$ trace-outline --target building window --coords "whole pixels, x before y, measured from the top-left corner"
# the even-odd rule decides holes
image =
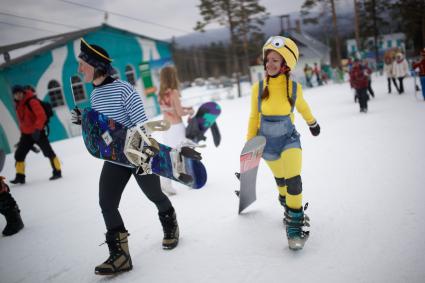
[[[80,77],[76,75],[77,76],[72,76],[71,80],[72,86],[71,85],[72,89],[74,98],[75,103],[76,102],[82,101],[86,99],[86,95],[84,85]]]
[[[390,48],[392,47],[392,41],[391,40],[387,40],[387,47]]]
[[[125,72],[126,78],[129,83],[134,86],[135,84],[135,73],[133,67],[131,65],[127,65],[125,68]]]
[[[60,85],[56,80],[53,80],[48,83],[48,94],[50,98],[50,101],[52,105],[52,107],[56,107],[64,105],[64,100],[62,92],[62,89]]]

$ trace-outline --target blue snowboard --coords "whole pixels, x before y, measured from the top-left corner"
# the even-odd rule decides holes
[[[127,128],[123,125],[95,110],[90,108],[85,108],[82,113],[82,133],[85,145],[90,154],[97,158],[103,159],[128,166],[135,167],[127,158],[124,153],[124,149],[127,132]],[[196,189],[203,187],[207,180],[207,174],[204,165],[198,160],[184,157],[184,161],[186,173],[192,177],[193,181],[186,183],[174,177],[173,172],[170,154],[172,148],[163,144],[159,144],[160,150],[158,154],[153,157],[151,164],[152,173],[171,179]]]

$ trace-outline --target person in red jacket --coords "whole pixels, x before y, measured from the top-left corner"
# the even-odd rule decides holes
[[[368,85],[368,76],[367,71],[358,59],[356,59],[354,63],[350,72],[350,83],[351,87],[355,89],[358,99],[360,107],[360,112],[366,113],[368,110],[368,106],[367,102],[369,98],[367,93]]]
[[[413,64],[413,68],[414,70],[418,68],[419,68],[419,76],[422,88],[422,93],[425,101],[425,47],[421,52],[421,61],[414,63]]]
[[[53,174],[50,178],[51,181],[62,177],[60,163],[56,155],[51,146],[44,129],[47,118],[43,107],[38,99],[32,99],[36,96],[32,91],[19,85],[16,85],[11,89],[14,97],[18,122],[21,135],[15,155],[15,159],[16,175],[15,179],[10,181],[13,184],[25,184],[25,158],[35,143],[38,145],[42,151],[45,157],[49,158],[53,170]]]

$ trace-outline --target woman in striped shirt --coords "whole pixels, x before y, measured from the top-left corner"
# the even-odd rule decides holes
[[[107,161],[105,161],[101,172],[99,184],[99,202],[107,229],[106,238],[110,254],[106,261],[95,268],[95,273],[101,275],[113,274],[124,271],[132,270],[132,263],[129,251],[127,238],[129,234],[125,227],[118,209],[123,191],[132,174],[134,176],[139,186],[146,196],[157,206],[159,216],[164,232],[164,238],[162,243],[163,249],[172,249],[178,245],[179,231],[175,211],[168,197],[161,191],[159,177],[153,174],[145,175],[137,175],[134,168],[130,168]],[[147,119],[141,97],[129,83],[119,80],[113,79],[110,75],[112,71],[111,60],[107,52],[99,46],[89,44],[81,38],[81,52],[79,56],[79,64],[78,71],[83,74],[84,82],[92,82],[94,87],[90,100],[93,109],[128,127],[133,127],[146,121]],[[81,124],[81,112],[76,108],[71,111],[73,123]]]

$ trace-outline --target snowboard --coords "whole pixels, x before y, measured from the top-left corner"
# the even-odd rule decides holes
[[[206,139],[205,134],[208,129],[211,129],[214,143],[217,147],[220,144],[221,138],[216,122],[217,117],[221,114],[221,106],[215,102],[206,102],[199,107],[195,115],[189,120],[188,125],[186,129],[186,138],[190,139],[196,143]]]
[[[130,129],[99,112],[91,108],[87,108],[82,111],[82,135],[86,148],[91,155],[97,158],[124,165],[130,167],[137,168],[137,166],[130,162],[124,151]],[[171,179],[196,189],[203,187],[207,180],[207,174],[204,165],[199,161],[200,154],[190,148],[184,147],[180,149],[175,149],[163,144],[159,144],[159,153],[152,157],[149,163],[149,169],[151,173]],[[167,122],[163,120],[144,123],[143,127],[148,134],[154,131],[168,129],[171,125]],[[185,174],[190,176],[190,178],[179,178],[175,173],[173,162],[172,154],[180,160],[180,168]],[[194,156],[193,152],[197,153],[199,156]]]
[[[239,199],[239,214],[256,200],[256,181],[258,168],[262,155],[266,142],[265,137],[261,136],[257,136],[246,142],[242,150],[240,157],[240,173],[235,173],[240,182],[240,191],[235,191]]]

